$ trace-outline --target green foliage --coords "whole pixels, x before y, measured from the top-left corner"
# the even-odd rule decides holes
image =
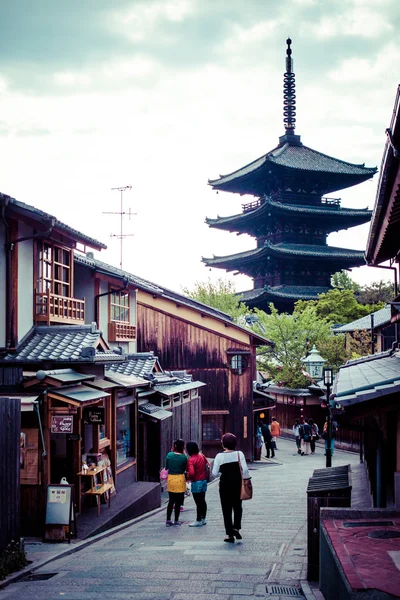
[[[357,292],[361,289],[361,286],[351,279],[351,278],[346,270],[342,270],[333,274],[331,280],[331,285],[335,288],[343,289],[348,290],[353,290]]]
[[[259,350],[258,363],[258,368],[268,372],[274,382],[291,388],[308,387],[309,379],[302,375],[303,363],[301,362],[311,348],[314,343],[319,349],[326,340],[333,336],[330,323],[325,318],[318,318],[315,306],[308,306],[301,312],[297,312],[292,315],[278,312],[272,303],[270,309],[270,315],[258,310],[254,310],[264,330],[263,335],[276,344],[274,348],[264,347]],[[262,330],[256,322],[254,329],[258,329],[261,335]]]
[[[28,563],[25,552],[21,547],[19,542],[12,540],[11,541],[0,555],[0,580],[4,579],[11,573],[20,570],[25,567]]]
[[[236,294],[235,286],[231,281],[220,278],[214,284],[210,278],[205,282],[196,282],[193,289],[183,288],[182,290],[185,295],[189,297],[230,315],[236,320],[252,312],[246,305],[242,303],[240,295]]]
[[[379,303],[383,303],[385,304],[393,300],[394,294],[394,289],[392,284],[390,281],[386,281],[380,280],[381,281],[376,281],[368,285],[364,285],[356,294],[357,299],[360,304],[367,305],[375,305]]]
[[[326,364],[335,369],[337,369],[348,360],[354,357],[352,350],[347,347],[346,339],[346,335],[342,334],[331,335],[320,342],[318,349],[322,357],[326,360]]]
[[[302,312],[308,307],[314,307],[316,311],[316,317],[328,320],[331,324],[345,324],[369,314],[383,307],[385,304],[363,305],[358,303],[354,291],[350,289],[341,289],[335,288],[325,293],[319,295],[319,300],[305,301],[301,300],[295,303],[295,312]]]

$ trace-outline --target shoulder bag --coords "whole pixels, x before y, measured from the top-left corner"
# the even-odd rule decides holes
[[[204,459],[205,463],[205,469],[206,477],[206,481],[209,482],[211,481],[211,471],[210,464],[206,457],[201,453]]]
[[[238,453],[238,461],[242,480],[241,485],[240,499],[243,500],[247,500],[252,499],[253,495],[253,490],[251,478],[247,479],[243,479],[243,473],[240,459],[239,452]]]

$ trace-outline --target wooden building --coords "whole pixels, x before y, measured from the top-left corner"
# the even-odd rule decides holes
[[[346,208],[341,206],[341,199],[326,196],[335,192],[358,184],[372,177],[377,169],[346,162],[326,155],[303,145],[300,136],[295,134],[295,80],[289,38],[286,54],[286,72],[284,76],[284,120],[285,134],[279,138],[278,146],[240,169],[209,182],[214,190],[254,196],[255,200],[243,205],[242,214],[205,220],[210,227],[252,236],[257,244],[255,248],[238,254],[202,259],[207,266],[246,274],[253,279],[253,289],[242,294],[243,300],[249,306],[267,310],[271,301],[280,311],[291,311],[295,302],[300,299],[318,299],[318,294],[328,291],[332,274],[337,271],[365,264],[363,251],[327,246],[327,237],[330,233],[368,222],[372,211]]]
[[[213,457],[221,448],[220,440],[223,433],[232,430],[238,437],[238,444],[250,461],[254,455],[254,423],[258,406],[254,404],[253,383],[256,378],[256,347],[272,343],[265,338],[244,327],[237,325],[229,315],[168,289],[106,264],[93,257],[75,253],[76,271],[80,273],[80,280],[85,282],[86,296],[89,296],[89,281],[104,278],[104,285],[112,280],[116,286],[118,280],[135,294],[136,326],[135,344],[138,352],[152,351],[159,360],[165,370],[176,371],[188,370],[194,380],[207,384],[201,390],[202,420],[202,430],[200,438],[204,452]],[[110,318],[108,312],[104,310],[105,318]],[[86,274],[89,268],[91,275]]]
[[[390,127],[386,130],[387,136],[380,172],[379,181],[366,252],[367,264],[391,269],[394,275],[396,296],[391,304],[391,320],[395,326],[395,344],[391,350],[348,362],[338,373],[334,390],[335,400],[349,416],[359,421],[363,432],[363,448],[375,507],[381,508],[388,507],[400,510],[400,410],[399,405],[400,383],[400,359],[398,330],[400,298],[398,294],[398,269],[400,250],[400,239],[398,229],[398,216],[400,212],[400,85],[397,91]]]

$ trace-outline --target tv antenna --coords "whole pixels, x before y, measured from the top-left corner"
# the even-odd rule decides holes
[[[120,239],[120,267],[122,270],[123,254],[123,240],[124,238],[133,236],[135,234],[123,234],[123,217],[128,214],[129,221],[132,215],[136,215],[138,213],[131,213],[130,207],[126,213],[123,209],[123,192],[133,189],[131,185],[118,187],[111,188],[112,191],[120,191],[120,211],[114,212],[103,212],[103,214],[113,214],[120,215],[120,234],[110,234],[110,237],[115,237]]]

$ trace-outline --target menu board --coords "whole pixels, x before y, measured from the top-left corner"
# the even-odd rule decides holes
[[[45,521],[46,525],[68,525],[74,520],[73,509],[73,502],[72,485],[60,485],[50,484],[47,489],[46,515],[46,519]]]

